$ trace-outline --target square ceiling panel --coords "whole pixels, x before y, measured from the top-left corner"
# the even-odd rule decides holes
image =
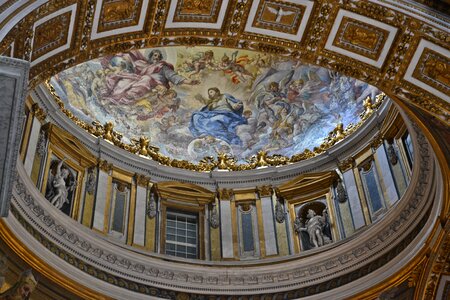
[[[199,22],[216,23],[218,18],[219,13],[223,0],[202,0],[204,1],[196,0],[181,0],[177,2],[175,14],[173,20],[175,22]]]
[[[148,5],[148,1],[138,0],[129,1],[123,0],[99,0],[95,8],[94,21],[91,36],[92,40],[131,32],[142,31],[144,25],[146,13]]]
[[[304,32],[314,4],[313,1],[306,1],[302,0],[296,1],[286,1],[282,2],[269,0],[262,0],[258,1],[253,1],[245,29],[246,32],[274,36],[295,41],[300,41]]]
[[[432,93],[450,103],[450,97],[448,96],[450,93],[450,51],[447,50],[437,45],[426,40],[421,40],[405,74],[404,79]]]
[[[347,56],[376,67],[381,68],[391,47],[398,29],[389,25],[361,15],[344,10],[339,10],[325,46],[325,49]]]
[[[228,1],[218,0],[181,0],[177,1],[171,1],[165,28],[169,29],[174,28],[195,28],[216,29],[220,29],[222,26],[228,3]]]
[[[54,55],[62,51],[69,49],[71,44],[72,35],[74,28],[77,4],[73,4],[46,16],[40,19],[34,24],[33,29],[34,34],[32,44],[32,59],[31,66],[35,65],[49,57]]]

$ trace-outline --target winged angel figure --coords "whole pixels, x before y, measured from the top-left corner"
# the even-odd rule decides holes
[[[71,182],[68,187],[66,181],[71,173],[67,168],[63,167],[63,163],[67,159],[65,158],[59,162],[56,168],[56,173],[53,178],[49,178],[49,181],[51,190],[47,193],[46,198],[50,200],[51,204],[55,206],[57,209],[61,209],[65,203],[70,203],[68,198],[69,192],[73,191],[76,186],[76,181]]]

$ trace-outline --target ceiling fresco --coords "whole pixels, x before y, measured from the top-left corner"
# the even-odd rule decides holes
[[[280,154],[288,157],[319,145],[340,122],[346,127],[360,121],[359,115],[364,111],[363,100],[369,96],[373,99],[380,91],[368,84],[324,68],[301,64],[283,57],[250,51],[208,47],[167,47],[165,48],[137,50],[92,60],[66,70],[52,77],[50,82],[67,107],[79,118],[86,122],[97,121],[101,123],[112,122],[116,131],[122,133],[125,142],[141,136],[150,137],[150,143],[159,148],[161,153],[174,158],[197,162],[207,156],[215,156],[219,153],[228,153],[241,162],[262,150],[272,154]]]

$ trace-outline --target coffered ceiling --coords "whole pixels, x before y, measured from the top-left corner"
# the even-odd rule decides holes
[[[221,46],[274,53],[309,64],[317,65],[338,71],[376,86],[394,98],[423,109],[445,123],[449,122],[450,80],[449,22],[448,18],[422,6],[415,6],[408,1],[365,1],[351,0],[333,1],[217,0],[188,0],[170,1],[118,0],[79,1],[40,0],[36,1],[5,1],[0,7],[0,53],[31,61],[31,87],[66,68],[85,61],[109,54],[140,48],[167,46]]]

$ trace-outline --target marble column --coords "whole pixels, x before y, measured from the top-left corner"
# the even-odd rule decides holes
[[[0,57],[0,216],[4,217],[8,215],[9,208],[13,183],[15,178],[16,170],[16,163],[18,159],[18,154],[22,131],[22,125],[24,117],[24,103],[26,95],[28,79],[29,63],[21,60],[4,57]]]

